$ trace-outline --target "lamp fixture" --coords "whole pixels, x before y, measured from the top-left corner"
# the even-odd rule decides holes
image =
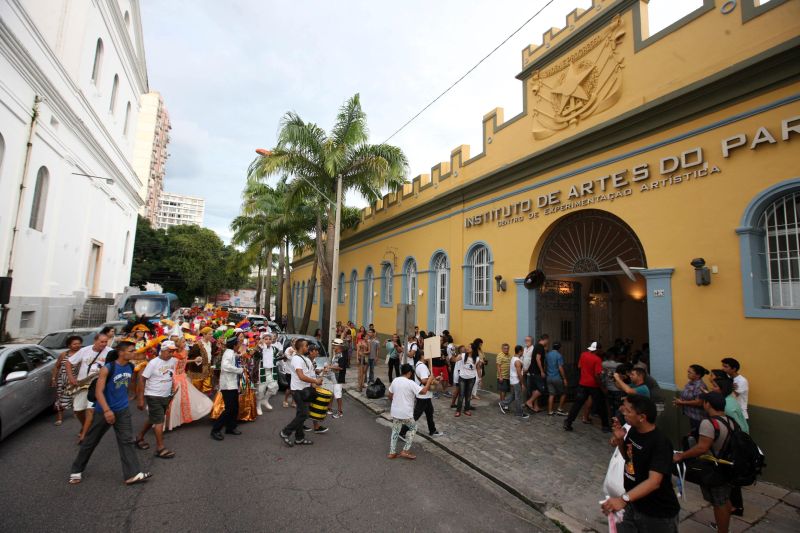
[[[703,286],[710,285],[711,281],[710,271],[708,267],[704,266],[707,264],[703,258],[695,258],[689,263],[695,268],[695,281],[697,286]]]
[[[497,275],[495,276],[496,286],[497,292],[505,292],[507,289],[507,284],[505,280],[504,281],[502,275]]]

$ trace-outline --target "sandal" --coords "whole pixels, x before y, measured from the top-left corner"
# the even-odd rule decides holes
[[[82,473],[72,473],[69,478],[68,483],[73,485],[78,484],[82,482]]]
[[[135,444],[137,448],[142,450],[146,450],[150,448],[149,444],[146,442],[144,438],[143,438],[136,441]]]
[[[133,485],[147,481],[153,475],[148,472],[140,472],[133,477],[125,481],[125,485]]]
[[[296,440],[295,444],[300,445],[312,445],[313,443],[314,442],[310,440],[305,438],[303,440],[297,441]]]
[[[165,459],[170,459],[175,457],[175,452],[170,450],[166,448],[162,448],[164,449],[159,450],[155,453],[155,457]]]
[[[281,438],[287,446],[292,447],[295,445],[295,441],[293,439],[291,435],[287,435],[282,432],[281,430],[280,434]]]

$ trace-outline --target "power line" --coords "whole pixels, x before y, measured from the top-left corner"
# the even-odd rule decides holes
[[[382,143],[385,144],[410,124],[435,103],[469,75],[487,59],[491,56],[540,14],[545,9],[555,0],[549,0],[548,2],[501,42],[491,51],[480,60],[464,74],[407,121]]]

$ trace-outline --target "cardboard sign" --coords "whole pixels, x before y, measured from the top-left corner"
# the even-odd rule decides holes
[[[428,338],[424,339],[423,349],[424,351],[424,359],[429,360],[441,357],[440,340],[438,336]]]

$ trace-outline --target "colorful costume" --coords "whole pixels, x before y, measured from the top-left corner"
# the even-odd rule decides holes
[[[187,356],[185,352],[176,352],[175,356],[177,362],[173,379],[173,389],[174,397],[170,405],[169,412],[165,422],[165,429],[170,430],[183,424],[187,424],[204,417],[210,413],[213,405],[211,400],[193,386],[186,373]]]
[[[253,371],[255,366],[253,358],[248,354],[237,358],[237,366],[244,367],[244,372],[240,375],[239,390],[239,408],[237,421],[253,421],[257,418],[256,392],[251,377]],[[215,397],[211,417],[213,419],[218,419],[224,410],[224,403],[222,395],[219,391]]]
[[[189,351],[189,361],[187,365],[187,371],[191,379],[194,386],[202,393],[207,395],[213,392],[211,364],[211,343],[206,343],[199,337],[197,341]],[[202,358],[202,363],[198,365],[192,361],[198,357]]]

